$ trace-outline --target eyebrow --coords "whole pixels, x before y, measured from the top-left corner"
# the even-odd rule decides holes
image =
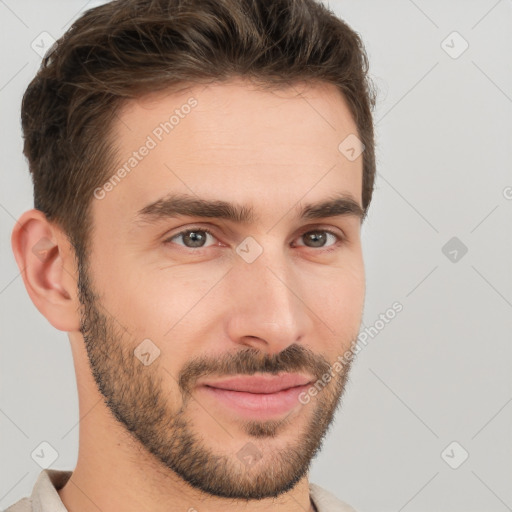
[[[209,200],[184,194],[170,194],[147,205],[138,211],[134,222],[144,224],[157,222],[162,219],[183,216],[224,219],[239,224],[247,224],[254,223],[257,219],[252,208],[220,200]],[[355,199],[350,194],[339,193],[321,202],[303,205],[298,211],[299,219],[306,220],[344,216],[353,216],[363,221],[366,213]]]

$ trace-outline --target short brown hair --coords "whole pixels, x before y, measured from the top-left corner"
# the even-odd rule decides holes
[[[275,88],[301,82],[326,82],[336,85],[346,99],[364,146],[362,203],[366,214],[374,188],[375,162],[372,111],[375,105],[375,93],[368,75],[368,59],[359,35],[321,3],[314,0],[116,0],[85,12],[57,42],[43,60],[41,67],[24,94],[21,114],[24,137],[24,153],[28,160],[34,186],[34,206],[64,230],[74,247],[79,260],[85,258],[90,227],[90,208],[95,188],[102,185],[112,173],[115,151],[111,129],[119,108],[124,101],[155,91],[180,88],[185,84],[219,82],[241,76]]]

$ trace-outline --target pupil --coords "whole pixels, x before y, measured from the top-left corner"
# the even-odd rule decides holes
[[[201,240],[204,244],[204,236],[198,235],[198,233],[202,233],[199,231],[191,231],[193,232],[189,232],[189,234],[187,237],[191,239],[194,247],[201,246]],[[202,238],[203,240],[200,239]]]

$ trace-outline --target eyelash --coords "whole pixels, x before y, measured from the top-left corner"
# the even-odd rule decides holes
[[[299,238],[309,233],[316,232],[322,232],[329,233],[337,239],[335,243],[327,248],[320,247],[315,249],[318,251],[330,252],[336,249],[339,245],[345,241],[345,237],[332,230],[323,228],[319,228],[315,229],[309,229],[302,232],[299,236]],[[192,227],[174,234],[170,237],[164,240],[164,244],[171,244],[174,239],[182,235],[192,232],[198,231],[207,233],[214,238],[216,238],[215,234],[208,228],[202,227],[196,226],[198,227]],[[187,251],[195,252],[199,252],[203,249],[207,249],[209,247],[192,248],[183,246],[182,248]],[[309,248],[314,250],[315,248]]]

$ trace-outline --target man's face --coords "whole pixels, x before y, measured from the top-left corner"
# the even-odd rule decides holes
[[[98,190],[92,204],[93,229],[87,266],[80,271],[80,297],[84,306],[81,329],[96,382],[115,418],[160,462],[195,487],[213,495],[243,499],[270,498],[290,489],[305,475],[340,402],[349,367],[332,372],[332,379],[308,392],[358,337],[365,289],[359,218],[356,214],[329,216],[333,209],[316,216],[300,216],[303,208],[345,195],[361,206],[362,158],[348,159],[337,149],[341,141],[357,131],[345,102],[333,85],[262,92],[239,80],[131,102],[120,111],[115,130],[119,164],[112,173],[125,166],[110,185]],[[161,203],[172,196],[216,203],[200,214],[185,213],[188,202]],[[218,209],[219,202],[231,203],[247,217],[244,222],[227,215],[229,208]]]

